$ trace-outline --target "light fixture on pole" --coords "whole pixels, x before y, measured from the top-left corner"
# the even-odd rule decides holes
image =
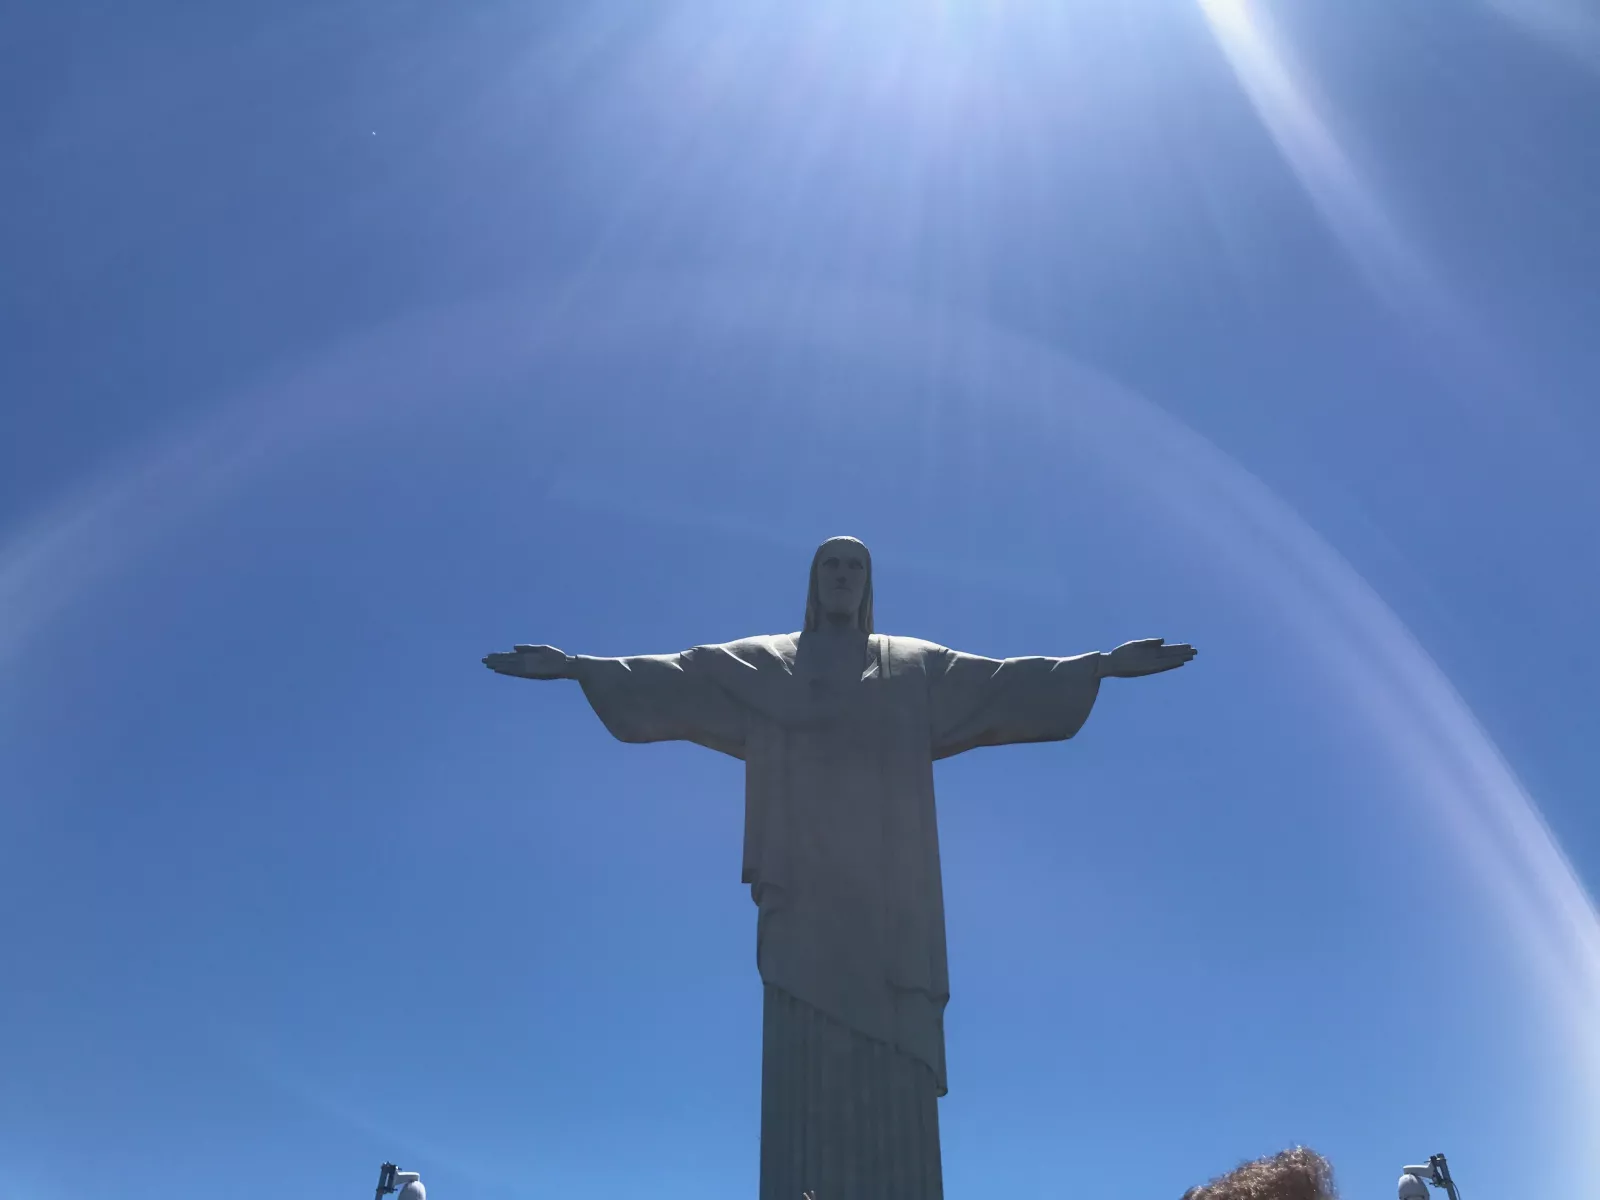
[[[425,1189],[418,1174],[414,1172],[401,1172],[394,1163],[384,1163],[380,1169],[380,1176],[375,1195],[375,1200],[382,1200],[386,1196],[398,1192],[398,1200],[425,1200]]]
[[[1405,1166],[1399,1182],[1399,1200],[1426,1200],[1429,1187],[1443,1189],[1451,1200],[1460,1200],[1459,1193],[1449,1171],[1445,1156],[1441,1154],[1434,1154],[1426,1166]]]

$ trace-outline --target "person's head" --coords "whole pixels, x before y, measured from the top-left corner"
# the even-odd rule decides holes
[[[1337,1200],[1331,1165],[1321,1156],[1308,1148],[1298,1147],[1269,1157],[1246,1163],[1207,1184],[1188,1189],[1181,1200]]]
[[[873,633],[873,603],[870,554],[864,544],[853,537],[828,538],[816,551],[811,569],[804,628],[808,633],[833,624],[869,633]]]

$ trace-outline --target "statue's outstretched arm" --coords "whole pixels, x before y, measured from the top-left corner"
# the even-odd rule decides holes
[[[536,679],[574,679],[582,685],[586,698],[611,733],[624,743],[687,740],[739,758],[743,753],[748,714],[744,706],[720,686],[708,671],[696,668],[698,651],[617,658],[569,655],[551,646],[517,645],[511,653],[490,654],[482,660],[487,668],[507,676]]]

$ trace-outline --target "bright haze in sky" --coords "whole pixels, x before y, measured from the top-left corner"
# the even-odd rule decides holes
[[[574,685],[492,677],[479,658],[527,641],[594,655],[664,652],[799,626],[811,550],[838,532],[872,547],[878,628],[992,656],[1081,653],[1152,635],[1197,644],[1201,658],[1174,675],[1111,683],[1073,742],[977,751],[937,768],[952,983],[942,1135],[950,1196],[1175,1197],[1242,1160],[1304,1142],[1332,1159],[1347,1200],[1391,1196],[1401,1167],[1445,1151],[1467,1196],[1575,1195],[1600,1175],[1600,980],[1597,686],[1600,328],[1600,36],[1580,0],[1404,5],[1366,0],[766,0],[52,4],[13,13],[0,68],[0,256],[0,912],[0,1171],[6,1200],[187,1199],[264,1186],[312,1200],[362,1196],[382,1161],[420,1172],[433,1197],[738,1198],[755,1188],[761,1017],[750,894],[738,884],[742,810],[739,764],[689,745],[623,746],[609,738]]]

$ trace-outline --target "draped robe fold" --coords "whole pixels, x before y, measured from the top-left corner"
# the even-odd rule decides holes
[[[609,731],[622,742],[691,741],[746,762],[743,877],[757,906],[757,966],[765,987],[761,1200],[794,1200],[807,1189],[823,1200],[925,1200],[942,1195],[934,1099],[946,1092],[943,1018],[949,994],[932,763],[977,747],[1070,739],[1087,719],[1098,692],[1097,656],[995,660],[910,638],[861,634],[864,670],[843,675],[820,668],[815,633],[763,636],[666,655],[581,660],[579,678],[589,702]]]

